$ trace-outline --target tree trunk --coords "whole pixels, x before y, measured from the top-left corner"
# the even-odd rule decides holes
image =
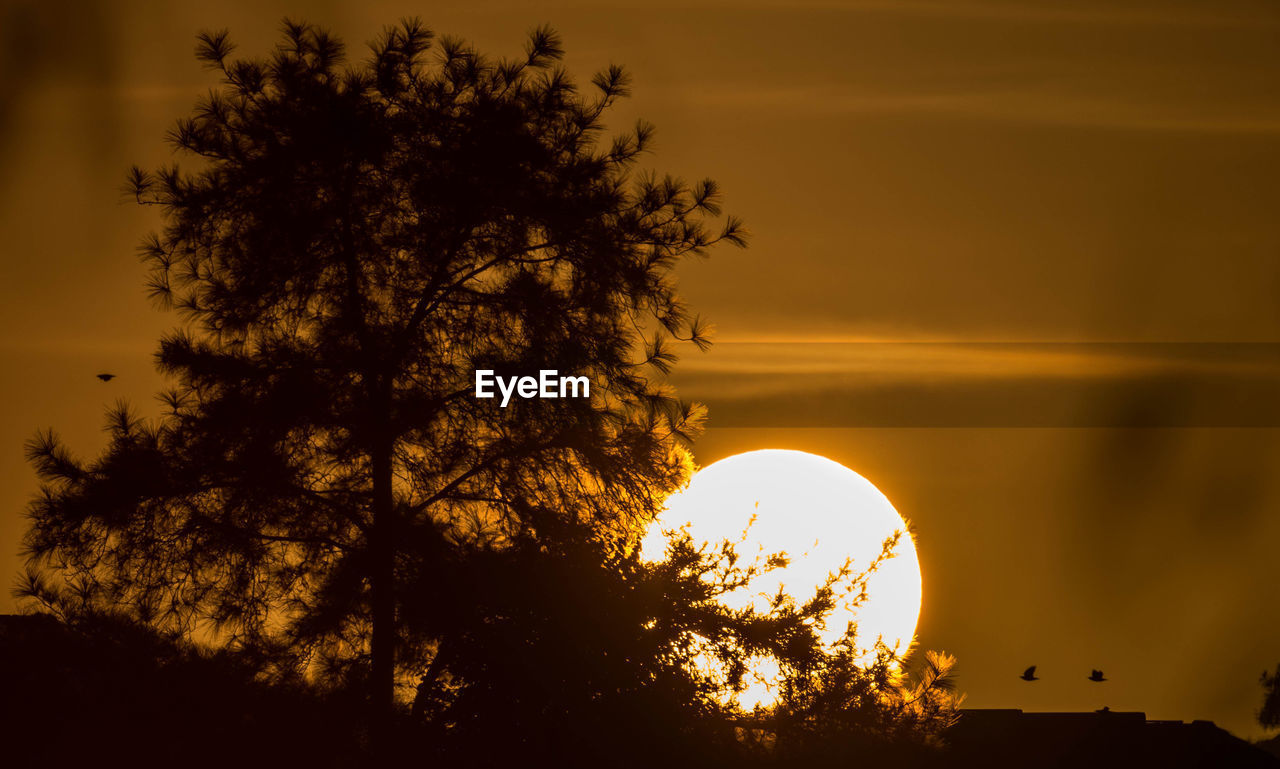
[[[420,725],[425,715],[428,699],[435,694],[437,681],[444,668],[444,663],[446,659],[444,642],[440,641],[427,669],[420,678],[417,688],[412,708],[412,713],[415,725]]]
[[[370,735],[375,756],[381,761],[389,758],[392,720],[394,712],[395,640],[394,547],[391,446],[385,442],[374,449],[371,459],[373,479],[373,520],[370,534],[372,635],[371,642],[371,666],[369,700],[371,721]]]

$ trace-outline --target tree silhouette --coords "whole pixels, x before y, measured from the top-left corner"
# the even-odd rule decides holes
[[[1258,715],[1259,724],[1265,728],[1271,729],[1280,727],[1280,666],[1277,666],[1276,670],[1269,674],[1264,672],[1261,677],[1261,681],[1264,691],[1264,700]]]
[[[674,533],[661,559],[643,559],[629,537],[608,538],[570,523],[552,537],[472,553],[456,576],[466,586],[448,617],[434,606],[428,621],[448,623],[451,628],[418,688],[413,721],[426,738],[418,741],[446,765],[503,766],[560,762],[572,755],[574,764],[621,766],[789,766],[805,758],[877,755],[892,758],[929,752],[939,731],[952,722],[959,702],[948,679],[953,659],[930,652],[918,675],[905,679],[899,669],[900,658],[884,649],[869,666],[855,648],[852,627],[834,652],[821,640],[822,627],[838,604],[862,602],[868,577],[892,554],[896,538],[886,542],[880,557],[855,572],[850,563],[807,597],[781,594],[765,608],[730,609],[724,596],[748,588],[757,576],[786,564],[779,553],[742,559],[732,543],[694,543],[685,531]],[[734,698],[748,683],[748,666],[761,659],[771,660],[785,673],[780,703],[773,709],[745,713]]]
[[[139,202],[160,208],[165,226],[142,246],[154,298],[181,313],[185,326],[161,339],[157,365],[176,385],[162,396],[164,416],[148,423],[121,404],[109,414],[109,447],[94,461],[79,460],[49,431],[27,446],[44,491],[30,509],[28,593],[55,600],[40,569],[54,569],[83,604],[110,603],[157,627],[253,654],[276,670],[366,687],[376,727],[441,659],[441,642],[469,596],[481,555],[534,548],[565,527],[617,534],[648,521],[690,470],[681,443],[699,427],[700,409],[678,401],[649,375],[672,364],[671,338],[707,344],[703,329],[676,296],[670,270],[677,262],[721,242],[743,244],[742,226],[730,216],[717,228],[718,190],[710,180],[691,185],[637,170],[653,134],[648,124],[601,142],[606,110],[627,93],[628,77],[616,66],[595,76],[584,94],[559,66],[563,50],[551,30],[537,30],[519,60],[492,60],[411,20],[385,30],[363,62],[347,65],[341,42],[316,27],[286,21],[282,42],[267,60],[235,59],[226,33],[202,34],[197,53],[222,82],[168,138],[195,169],[133,170],[129,189]],[[590,377],[591,398],[499,402],[471,397],[477,368],[514,376],[549,369]]]

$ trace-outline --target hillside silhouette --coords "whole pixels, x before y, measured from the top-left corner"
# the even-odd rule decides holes
[[[83,617],[71,626],[50,615],[0,616],[0,760],[11,766],[187,766],[198,767],[253,766],[353,766],[360,753],[351,724],[359,720],[359,704],[338,696],[325,697],[307,687],[257,682],[250,667],[227,656],[200,656],[129,621],[107,616]]]

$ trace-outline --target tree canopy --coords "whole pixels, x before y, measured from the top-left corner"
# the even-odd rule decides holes
[[[717,187],[637,171],[653,132],[647,124],[602,143],[605,111],[627,92],[628,77],[617,67],[598,74],[583,93],[560,66],[561,44],[549,29],[535,31],[519,60],[493,60],[409,20],[387,30],[360,64],[346,65],[342,43],[317,27],[287,22],[283,41],[268,60],[235,59],[226,33],[202,34],[197,54],[223,81],[168,138],[196,167],[132,171],[131,189],[139,202],[159,207],[166,225],[142,246],[158,302],[180,311],[188,325],[162,339],[157,362],[177,385],[164,396],[165,418],[146,424],[121,407],[111,416],[110,447],[95,462],[77,462],[51,433],[28,447],[46,488],[33,510],[28,548],[39,559],[55,562],[82,585],[161,624],[205,628],[237,643],[289,652],[290,661],[348,674],[368,669],[381,699],[389,702],[397,671],[418,668],[429,650],[398,630],[404,575],[439,568],[451,546],[533,537],[557,518],[628,527],[648,518],[688,471],[679,441],[696,429],[701,412],[676,400],[646,372],[671,364],[670,336],[706,344],[702,328],[676,296],[671,267],[719,242],[743,243],[742,226],[732,218],[713,231],[706,220],[719,214]],[[593,397],[499,406],[470,396],[477,367],[518,374],[553,368],[591,378]],[[444,585],[416,580],[415,602]]]

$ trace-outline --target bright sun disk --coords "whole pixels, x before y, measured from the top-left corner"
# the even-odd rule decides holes
[[[747,588],[724,597],[724,603],[733,608],[755,607],[762,610],[781,587],[799,603],[811,597],[819,586],[849,558],[854,572],[861,572],[879,555],[884,541],[896,531],[904,532],[891,557],[867,581],[867,600],[856,610],[842,603],[833,610],[820,637],[829,644],[841,639],[849,622],[857,621],[857,646],[869,650],[878,639],[904,653],[912,641],[921,608],[922,582],[915,548],[905,522],[886,497],[869,481],[843,465],[818,455],[792,450],[758,450],[727,457],[698,471],[685,489],[670,498],[662,515],[650,528],[642,545],[646,557],[658,557],[665,545],[664,532],[686,525],[695,542],[739,541],[745,528],[747,538],[735,547],[743,559],[783,552],[790,558],[787,566],[756,577]],[[771,705],[776,699],[777,668],[763,660],[751,669],[749,687],[737,699],[746,708]]]

